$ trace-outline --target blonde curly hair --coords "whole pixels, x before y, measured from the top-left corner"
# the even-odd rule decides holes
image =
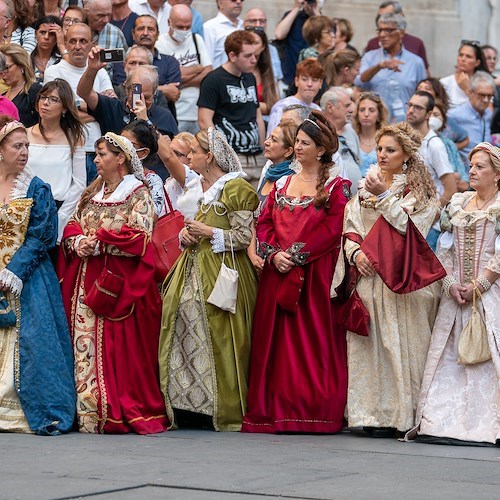
[[[375,137],[377,145],[383,136],[390,136],[394,138],[402,148],[405,155],[410,156],[406,162],[407,168],[405,172],[407,177],[407,185],[414,195],[417,201],[417,208],[421,208],[426,205],[430,200],[437,201],[436,188],[431,176],[427,168],[424,164],[418,152],[422,142],[422,135],[406,122],[402,122],[392,125],[387,125],[381,128],[377,133]]]

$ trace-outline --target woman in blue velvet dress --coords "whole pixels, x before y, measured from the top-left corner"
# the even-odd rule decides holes
[[[47,251],[55,245],[57,234],[57,210],[49,186],[34,175],[28,165],[28,142],[25,127],[21,124],[2,114],[0,121],[0,431],[25,432],[47,435],[57,434],[71,430],[75,414],[75,394],[73,378],[72,348],[58,281]]]

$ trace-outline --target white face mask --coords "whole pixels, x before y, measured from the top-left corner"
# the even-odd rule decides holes
[[[172,29],[172,38],[176,41],[180,43],[182,43],[189,38],[192,34],[192,30],[180,30]]]
[[[443,121],[439,118],[434,116],[431,116],[429,119],[429,126],[432,130],[436,132],[441,129],[443,125]]]

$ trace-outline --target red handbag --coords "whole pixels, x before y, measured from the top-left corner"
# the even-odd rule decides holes
[[[113,272],[106,266],[107,258],[106,254],[105,266],[102,271],[90,288],[83,301],[97,315],[113,318],[117,302],[124,283],[124,277]]]
[[[163,281],[179,256],[182,252],[179,246],[179,233],[184,226],[184,217],[178,210],[174,210],[167,192],[164,188],[165,197],[169,208],[169,213],[159,218],[156,223],[153,229],[151,241],[154,249],[155,257],[155,279],[158,283]]]

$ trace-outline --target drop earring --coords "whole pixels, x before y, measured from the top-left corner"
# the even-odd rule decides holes
[[[406,171],[408,169],[408,165],[406,161],[406,159],[403,163],[402,168],[403,171]]]

